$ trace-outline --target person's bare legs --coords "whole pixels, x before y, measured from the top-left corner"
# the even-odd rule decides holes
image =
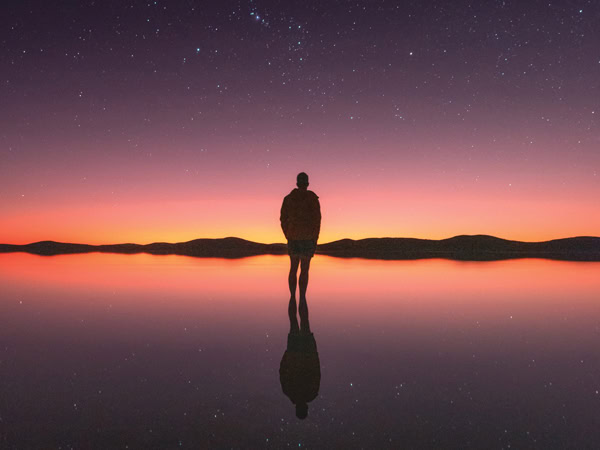
[[[300,261],[300,257],[296,255],[290,255],[290,268],[288,280],[290,293],[290,306],[292,299],[295,305],[296,292],[297,280],[297,274],[298,268]]]
[[[306,301],[306,294],[309,276],[308,277],[309,272],[311,257],[301,257],[300,262],[300,266],[301,270],[299,278],[300,294],[300,301]]]
[[[300,260],[300,270],[301,268],[299,279],[300,294],[299,305],[300,310],[307,315],[308,311],[306,301],[306,294],[309,276],[308,277],[309,272],[311,257],[302,257]]]

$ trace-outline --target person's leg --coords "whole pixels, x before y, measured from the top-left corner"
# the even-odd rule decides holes
[[[311,257],[302,257],[300,260],[300,266],[301,270],[299,278],[300,292],[300,302],[306,302],[306,294],[308,282],[309,277],[308,277],[310,265]]]
[[[290,293],[290,300],[294,299],[293,300],[295,305],[295,298],[297,282],[297,272],[300,261],[300,257],[296,255],[290,255],[290,268],[288,280]]]

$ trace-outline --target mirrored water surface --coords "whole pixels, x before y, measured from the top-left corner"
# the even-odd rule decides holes
[[[0,448],[469,448],[597,448],[600,443],[600,264],[528,259],[492,262],[459,262],[443,260],[389,261],[316,257],[312,261],[307,299],[311,330],[295,328],[288,315],[287,256],[263,256],[233,260],[173,256],[90,254],[46,257],[17,253],[0,255]],[[304,420],[297,417],[299,402],[307,407]]]

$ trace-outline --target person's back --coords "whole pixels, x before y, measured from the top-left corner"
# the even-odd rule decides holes
[[[294,188],[284,199],[281,212],[281,224],[285,235],[288,240],[312,240],[317,241],[319,237],[321,216],[320,211],[320,206],[317,195],[311,191],[306,189]]]

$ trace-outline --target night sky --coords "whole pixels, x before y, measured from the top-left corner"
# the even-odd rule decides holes
[[[509,239],[534,240],[600,233],[600,4],[595,1],[262,1],[3,1],[0,18],[0,243],[26,243],[47,239],[91,243],[182,241],[203,237],[235,236],[262,242],[282,242],[278,211],[283,197],[294,187],[296,173],[306,170],[324,211],[320,242],[342,238],[393,237],[447,238],[458,234],[491,234]]]

